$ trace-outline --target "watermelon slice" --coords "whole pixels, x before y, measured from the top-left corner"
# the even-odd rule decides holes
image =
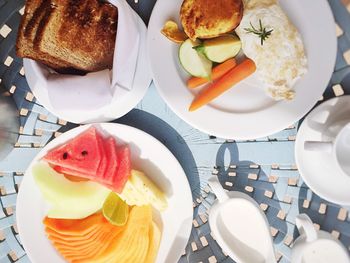
[[[117,148],[115,140],[113,137],[110,137],[106,140],[105,141],[106,153],[108,157],[109,161],[109,163],[106,171],[104,175],[104,179],[111,182],[113,179],[115,173],[116,173],[118,165],[117,153],[116,148]]]
[[[96,176],[99,177],[99,181],[102,183],[107,183],[108,185],[108,182],[104,180],[104,175],[106,172],[107,167],[108,163],[108,158],[109,158],[106,152],[106,150],[105,139],[100,136],[97,136],[96,140],[98,141],[99,149],[101,153],[101,158],[100,162],[99,167],[96,173]]]
[[[89,179],[94,179],[97,173],[97,175],[105,174],[104,173],[107,167],[108,157],[106,156],[105,149],[104,140],[100,134],[96,132],[96,137],[95,139],[98,143],[98,150],[101,156],[98,169],[96,173],[96,174],[88,174],[83,175],[80,170],[81,169],[72,168],[74,169],[63,166],[57,165],[53,166],[51,162],[51,164],[54,170],[62,174],[75,176],[80,177],[82,176]]]
[[[123,188],[131,173],[130,151],[128,146],[124,146],[118,149],[117,148],[115,139],[112,137],[105,139],[98,133],[94,127],[92,127],[65,144],[53,150],[43,157],[43,160],[47,161],[56,171],[62,174],[70,175],[82,178],[86,178],[99,183],[118,193],[122,192]]]
[[[130,150],[128,146],[124,146],[117,150],[118,168],[113,178],[113,188],[115,192],[120,193],[121,193],[125,185],[131,174],[131,171]]]
[[[79,172],[79,174],[70,174],[84,177],[89,176],[95,176],[99,168],[101,159],[101,154],[99,146],[99,141],[96,137],[101,137],[93,126],[87,130],[68,142],[61,146],[51,151],[43,157],[43,160],[47,161],[50,165],[55,166],[59,166],[65,169],[67,168],[69,170]]]

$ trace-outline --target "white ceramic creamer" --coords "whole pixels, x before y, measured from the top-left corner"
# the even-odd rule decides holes
[[[209,184],[218,198],[211,208],[209,214],[209,222],[211,230],[218,243],[225,252],[234,260],[238,263],[276,263],[272,240],[269,229],[269,225],[265,216],[256,202],[249,196],[240,192],[225,192],[216,176],[209,179]]]
[[[350,263],[349,255],[345,247],[336,239],[332,235],[325,231],[316,231],[310,218],[306,214],[302,214],[297,216],[296,220],[296,224],[299,231],[300,235],[296,240],[293,245],[292,252],[292,263]]]

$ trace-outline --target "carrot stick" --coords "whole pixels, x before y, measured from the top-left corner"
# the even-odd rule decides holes
[[[189,111],[194,111],[201,107],[205,105],[219,96],[223,93],[228,90],[234,85],[238,83],[249,76],[256,71],[256,65],[251,59],[247,58],[243,62],[239,64],[215,82],[198,94],[196,98],[193,101],[189,108]]]
[[[212,81],[214,81],[218,79],[228,72],[230,70],[236,66],[236,61],[233,57],[232,59],[229,59],[213,68],[211,78]],[[192,89],[197,87],[210,81],[207,78],[193,77],[187,81],[187,87]]]

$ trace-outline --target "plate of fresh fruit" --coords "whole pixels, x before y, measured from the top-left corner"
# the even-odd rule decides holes
[[[88,262],[177,262],[187,244],[191,229],[193,214],[191,190],[185,174],[181,166],[169,150],[155,138],[137,129],[124,125],[109,123],[79,126],[59,136],[43,148],[27,169],[20,187],[17,202],[17,223],[21,241],[31,261],[37,263]]]

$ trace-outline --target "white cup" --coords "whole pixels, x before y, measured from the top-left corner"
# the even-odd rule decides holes
[[[346,248],[336,239],[329,233],[321,230],[319,232],[315,229],[311,220],[306,214],[299,214],[296,219],[296,225],[299,231],[300,235],[295,241],[292,248],[292,254],[291,263],[350,263],[350,260]]]
[[[332,154],[335,161],[338,167],[346,174],[350,176],[350,122],[341,129],[334,140],[335,141],[326,141],[328,142],[321,141],[306,141],[304,144],[304,149],[309,151],[313,151],[328,152]]]

